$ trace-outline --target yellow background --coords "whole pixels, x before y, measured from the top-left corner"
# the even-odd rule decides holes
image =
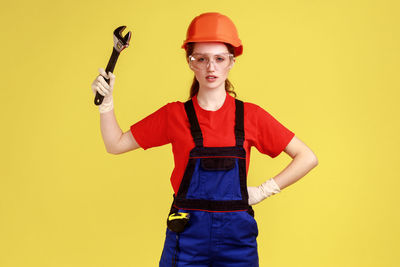
[[[260,266],[289,267],[307,267],[400,266],[399,165],[399,116],[400,4],[396,0],[284,1],[46,1],[2,1],[0,12],[1,41],[0,142],[1,147],[0,192],[0,267],[35,266],[86,266],[157,266],[164,240],[166,216],[170,206],[172,195],[169,179],[173,166],[171,145],[117,155],[107,154],[101,137],[98,112],[90,86],[100,67],[105,68],[112,51],[112,32],[117,27],[124,24],[133,34],[130,46],[120,54],[115,70],[116,80],[114,92],[116,117],[123,131],[168,102],[186,100],[193,75],[186,65],[181,45],[191,19],[202,12],[217,11],[227,15],[235,22],[244,45],[244,52],[231,72],[230,78],[240,99],[260,105],[291,130],[313,150],[319,159],[319,165],[299,181],[254,207],[259,226],[259,244]],[[257,185],[280,172],[291,160],[284,152],[273,160],[253,147],[249,175],[249,185]]]

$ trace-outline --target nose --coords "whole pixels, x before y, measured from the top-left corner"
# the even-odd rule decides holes
[[[207,70],[211,71],[215,70],[214,60],[213,62],[213,60],[209,60],[207,64]]]

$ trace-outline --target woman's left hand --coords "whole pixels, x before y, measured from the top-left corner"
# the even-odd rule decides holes
[[[259,186],[257,187],[248,187],[247,189],[249,197],[248,202],[249,200],[249,206],[254,205],[259,203],[266,198],[274,194],[276,194],[280,192],[280,188],[279,187],[276,183],[273,178],[271,178]]]

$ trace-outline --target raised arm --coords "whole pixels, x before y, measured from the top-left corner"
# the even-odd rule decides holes
[[[113,154],[119,154],[134,150],[140,147],[130,131],[123,133],[116,119],[114,111],[113,98],[112,94],[115,81],[115,75],[110,72],[107,75],[104,70],[105,69],[100,68],[98,72],[102,75],[97,76],[92,85],[92,90],[94,94],[97,92],[104,96],[103,104],[99,105],[100,119],[100,125],[102,136],[105,146],[107,152]],[[103,77],[110,78],[110,84],[107,84]]]

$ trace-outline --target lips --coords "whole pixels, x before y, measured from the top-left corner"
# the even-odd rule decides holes
[[[205,77],[208,82],[211,82],[215,81],[218,77],[214,75],[209,75]]]

